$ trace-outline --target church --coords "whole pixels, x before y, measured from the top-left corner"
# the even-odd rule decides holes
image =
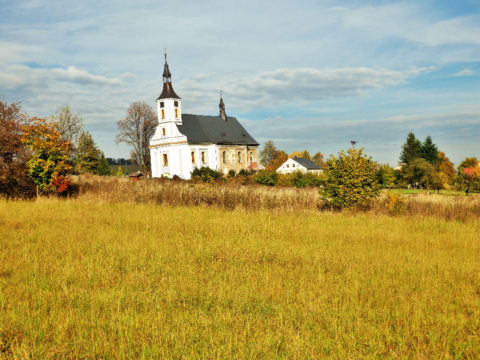
[[[227,116],[223,99],[220,96],[219,111],[219,116],[210,116],[187,114],[182,114],[182,100],[175,92],[172,85],[171,76],[165,53],[165,60],[163,76],[163,89],[160,95],[156,100],[158,119],[158,124],[154,134],[150,140],[150,147],[152,177],[166,177],[170,178],[176,175],[183,179],[190,179],[192,171],[196,168],[207,167],[219,171],[225,175],[233,169],[237,174],[240,170],[255,169],[258,165],[258,143],[243,127],[235,117]]]

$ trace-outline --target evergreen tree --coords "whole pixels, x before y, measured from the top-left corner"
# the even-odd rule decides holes
[[[87,132],[83,131],[79,137],[77,154],[75,160],[75,167],[77,172],[81,174],[86,173],[90,173],[97,174],[102,154],[95,143],[92,136],[87,130]]]
[[[402,152],[400,156],[400,163],[404,164],[405,167],[409,165],[413,160],[421,156],[421,152],[422,144],[420,140],[416,139],[415,135],[412,132],[407,135],[406,143],[402,147]]]
[[[123,171],[121,166],[118,166],[116,176],[119,177],[123,177],[124,175]]]
[[[439,160],[438,153],[438,148],[433,142],[430,136],[427,136],[427,137],[423,143],[422,143],[420,151],[421,151],[421,157],[427,161],[431,164],[435,165]]]
[[[103,152],[101,152],[101,155],[98,168],[97,169],[97,174],[103,176],[107,176],[111,175],[109,164]]]

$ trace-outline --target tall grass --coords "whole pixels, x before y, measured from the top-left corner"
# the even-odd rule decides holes
[[[480,355],[480,222],[449,222],[427,218],[416,219],[365,214],[349,215],[330,213],[226,210],[209,207],[175,207],[86,200],[40,200],[33,202],[0,202],[0,358],[83,358],[87,359],[110,358],[284,358],[295,359],[318,358],[407,358],[418,359],[461,358],[478,359]]]
[[[90,200],[101,200],[109,202],[145,203],[162,204],[173,206],[206,206],[227,209],[268,210],[272,209],[297,212],[307,210],[317,211],[326,210],[319,196],[318,188],[310,188],[300,189],[289,187],[270,187],[253,184],[243,185],[239,183],[226,183],[218,182],[211,184],[153,179],[148,179],[136,182],[123,178],[84,176],[74,179],[74,185],[78,187],[79,199]],[[369,212],[376,214],[417,217],[427,216],[450,220],[473,221],[480,218],[480,195],[462,196],[454,196],[431,194],[422,194],[396,195],[401,206],[395,207],[388,196],[389,192],[385,191],[378,201],[371,206]]]

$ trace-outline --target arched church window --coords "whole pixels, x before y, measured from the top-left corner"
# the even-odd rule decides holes
[[[195,164],[196,163],[195,158],[195,152],[193,151],[192,150],[191,155],[192,164]]]
[[[201,153],[201,158],[202,164],[206,164],[206,153],[207,152],[203,151]]]
[[[242,161],[242,155],[241,151],[238,151],[237,158],[238,156],[238,163],[241,163]]]
[[[163,164],[164,168],[166,166],[168,166],[168,156],[167,154],[163,154]]]
[[[249,152],[249,159],[250,163],[253,163],[253,152]]]
[[[227,155],[225,150],[224,152],[223,150],[222,155],[223,164],[226,164],[227,162]]]

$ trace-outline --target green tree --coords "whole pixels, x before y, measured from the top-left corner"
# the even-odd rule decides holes
[[[291,158],[295,157],[300,158],[305,158],[311,160],[311,157],[307,149],[303,151],[296,151],[291,153],[288,157]]]
[[[422,158],[415,158],[403,171],[403,177],[406,182],[412,186],[418,188],[430,188],[433,182],[433,178],[436,173],[434,166],[424,159]]]
[[[389,188],[394,187],[395,183],[395,180],[394,169],[387,164],[384,164],[379,167],[376,174],[376,177],[379,184],[382,188]]]
[[[421,157],[433,165],[437,164],[438,160],[439,160],[438,155],[438,148],[433,142],[430,136],[429,137],[428,135],[422,144],[420,149]]]
[[[119,177],[123,177],[124,175],[123,171],[121,166],[118,166],[116,176]]]
[[[364,154],[363,149],[357,149],[351,148],[346,151],[342,150],[337,157],[331,156],[327,162],[327,167],[325,171],[325,181],[323,186],[320,191],[320,196],[328,204],[335,208],[345,208],[357,206],[365,207],[375,200],[379,193],[380,187],[376,179],[377,165],[372,159]]]
[[[412,132],[408,134],[405,144],[402,147],[402,151],[400,157],[400,162],[403,166],[407,166],[415,159],[421,156],[421,152],[422,144],[415,136]]]
[[[30,176],[33,180],[37,187],[37,192],[47,193],[55,191],[60,193],[66,190],[69,182],[67,176],[71,166],[68,162],[71,150],[70,142],[61,140],[61,135],[56,129],[55,124],[48,123],[43,119],[37,118],[33,118],[30,124],[23,127],[24,133],[22,137],[22,141],[26,148],[30,150],[31,156],[27,164]]]
[[[92,136],[88,131],[83,131],[79,137],[77,153],[75,160],[75,167],[76,171],[80,174],[88,173],[97,174],[102,154],[95,143]]]
[[[107,176],[111,175],[110,168],[109,164],[103,152],[101,152],[101,156],[99,162],[99,164],[97,170],[97,174],[103,176]]]

